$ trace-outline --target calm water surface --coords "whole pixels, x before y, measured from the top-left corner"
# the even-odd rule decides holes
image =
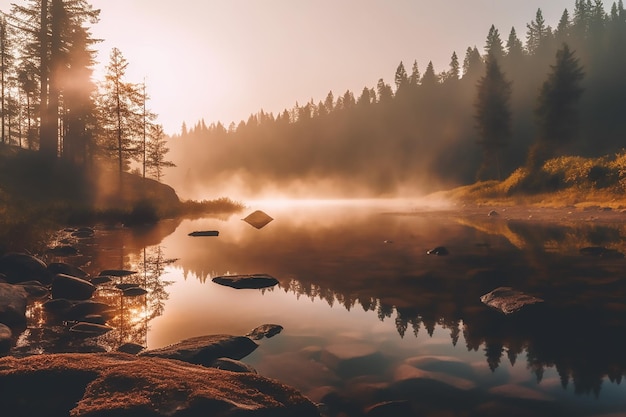
[[[506,215],[487,217],[487,210],[478,214],[417,210],[409,203],[347,203],[272,205],[255,202],[248,211],[262,209],[276,219],[258,231],[240,219],[248,212],[221,219],[170,220],[150,230],[99,229],[95,239],[83,242],[80,256],[65,261],[81,264],[91,272],[112,268],[132,268],[140,273],[126,280],[137,280],[150,291],[146,296],[124,299],[106,286],[98,290],[98,297],[118,307],[110,323],[116,329],[96,341],[108,349],[130,340],[154,349],[190,337],[213,333],[244,334],[265,322],[283,325],[280,335],[259,341],[260,347],[243,361],[253,365],[260,374],[296,387],[316,402],[324,402],[329,415],[359,415],[368,406],[381,401],[408,400],[416,415],[570,415],[593,416],[626,414],[626,386],[620,383],[626,372],[626,260],[581,255],[581,247],[602,246],[625,252],[626,226],[621,222],[572,222],[548,223],[531,220],[506,220]],[[500,286],[511,286],[545,299],[546,308],[538,315],[507,317],[482,305],[479,296]],[[267,273],[279,279],[280,285],[268,290],[238,290],[212,283],[211,278],[220,274]],[[31,313],[31,325],[20,344],[45,350],[64,349],[72,344],[59,338],[54,349],[43,345],[49,334],[36,307]],[[425,251],[441,244],[449,249],[449,256],[428,256]],[[219,230],[219,237],[188,237],[188,233],[199,230]]]

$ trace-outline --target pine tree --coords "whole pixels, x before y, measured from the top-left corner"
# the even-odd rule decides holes
[[[393,97],[393,93],[392,89],[390,85],[384,82],[382,78],[378,80],[377,87],[377,93],[378,99],[380,103],[386,103],[390,101]]]
[[[471,82],[479,78],[483,68],[483,61],[479,51],[476,46],[473,48],[469,47],[467,48],[463,63],[463,78],[467,79]]]
[[[0,20],[0,103],[0,115],[1,119],[0,128],[0,132],[2,143],[7,143],[6,130],[8,108],[7,97],[9,81],[13,71],[14,59],[11,35],[9,30],[9,26],[5,17],[1,15]]]
[[[57,156],[61,142],[59,124],[63,99],[63,80],[72,64],[72,55],[79,53],[94,56],[91,47],[96,41],[92,39],[86,27],[86,23],[96,23],[100,10],[95,10],[84,0],[31,0],[28,4],[23,6],[13,4],[11,18],[22,34],[24,46],[20,49],[23,70],[37,73],[37,79],[39,95],[37,106],[39,114],[40,151],[49,157]],[[86,65],[93,66],[93,59],[87,61]]]
[[[502,41],[500,37],[498,29],[497,30],[493,24],[489,31],[486,42],[485,51],[487,55],[492,57],[500,62],[504,54],[504,50]]]
[[[458,81],[460,77],[460,66],[457,54],[453,52],[449,66],[449,70],[445,73],[445,77],[444,81]]]
[[[141,142],[139,155],[140,161],[139,161],[142,165],[142,177],[145,178],[147,165],[147,150],[148,132],[152,129],[153,123],[156,119],[158,115],[147,109],[147,101],[150,99],[146,92],[146,85],[145,80],[141,86],[140,98],[141,104]],[[206,130],[206,126],[203,119],[203,126]]]
[[[397,92],[404,89],[408,84],[408,75],[406,71],[402,61],[401,61],[396,70],[395,76],[394,79],[395,79],[396,91]]]
[[[584,90],[580,85],[584,77],[583,69],[566,43],[556,52],[556,64],[551,66],[551,71],[541,88],[535,111],[538,131],[538,141],[531,155],[530,165],[536,167],[556,152],[572,142],[578,129],[579,118],[577,108],[578,102]]]
[[[411,73],[409,77],[409,84],[412,86],[416,86],[420,83],[421,79],[421,75],[419,70],[417,61],[415,60],[413,64]]]
[[[324,105],[327,110],[329,113],[333,111],[334,109],[334,97],[332,91],[329,91],[326,98],[324,102]]]
[[[124,80],[128,63],[119,49],[113,48],[105,77],[105,82],[101,96],[101,111],[102,117],[101,122],[104,133],[105,147],[118,162],[119,174],[128,169],[130,160],[138,153],[137,139],[141,134],[143,124],[141,118],[143,104],[141,92],[137,86]]]
[[[571,23],[568,10],[565,9],[560,19],[554,34],[555,38],[558,42],[562,43],[567,41],[570,35],[572,23]]]
[[[511,83],[506,80],[495,57],[488,55],[486,66],[486,73],[479,81],[477,85],[477,94],[475,102],[475,115],[476,127],[480,137],[478,143],[482,148],[484,157],[482,165],[477,177],[481,179],[491,164],[495,164],[497,178],[501,179],[501,171],[499,154],[502,148],[506,146],[511,135],[511,112],[510,107]]]
[[[173,162],[166,160],[166,155],[169,151],[166,145],[166,140],[162,125],[158,124],[154,125],[150,125],[148,135],[146,158],[146,169],[151,176],[158,181],[160,181],[164,174],[164,168],[177,166]]]
[[[421,82],[422,87],[430,88],[436,86],[439,82],[439,77],[436,75],[432,61],[429,61],[428,65],[422,78],[422,84]]]
[[[533,55],[537,53],[540,48],[544,45],[548,38],[550,31],[548,27],[546,26],[541,9],[537,9],[535,20],[531,21],[531,23],[527,25],[527,40],[526,47],[529,54]]]

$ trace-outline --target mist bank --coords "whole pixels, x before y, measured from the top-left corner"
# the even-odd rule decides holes
[[[297,104],[276,115],[261,110],[244,121],[225,126],[218,122],[207,125],[201,121],[169,139],[170,158],[178,167],[167,170],[166,179],[183,197],[197,198],[206,195],[257,196],[279,191],[292,196],[366,197],[421,194],[487,179],[505,178],[526,162],[529,151],[541,135],[536,116],[540,92],[555,66],[557,52],[566,43],[584,73],[580,88],[584,91],[568,124],[575,133],[554,156],[571,155],[594,157],[617,152],[622,148],[626,122],[620,110],[626,107],[626,14],[621,3],[606,13],[600,5],[582,1],[575,4],[572,13],[565,12],[559,22],[544,22],[540,10],[529,24],[525,35],[512,29],[506,39],[493,27],[489,30],[484,55],[474,46],[468,47],[464,56],[453,52],[449,69],[440,72],[430,63],[399,63],[390,85],[382,77],[376,86],[365,86],[361,92],[329,92],[327,97]],[[477,87],[486,76],[485,65],[487,54],[497,61],[512,91],[505,102],[511,112],[510,132],[498,140],[497,158],[493,158],[493,149],[485,149],[476,128]]]

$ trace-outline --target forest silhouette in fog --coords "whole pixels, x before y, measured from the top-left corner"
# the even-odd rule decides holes
[[[626,106],[626,13],[621,0],[606,11],[601,1],[577,0],[571,11],[565,9],[559,22],[545,22],[540,8],[525,28],[487,28],[485,45],[471,45],[464,51],[451,52],[449,69],[435,69],[432,63],[400,62],[395,70],[372,86],[365,86],[362,91],[329,92],[326,97],[295,105],[277,114],[260,111],[246,120],[226,126],[219,122],[208,124],[203,120],[190,127],[183,124],[181,133],[170,139],[172,160],[185,162],[168,174],[168,180],[183,192],[194,192],[193,184],[201,182],[210,189],[235,179],[249,191],[261,191],[269,185],[289,190],[290,185],[311,190],[331,182],[335,191],[347,196],[367,193],[373,195],[394,194],[408,185],[413,192],[505,176],[526,163],[529,151],[543,135],[566,130],[568,136],[550,155],[575,154],[585,156],[599,156],[619,151],[623,146],[625,126],[623,111]],[[566,47],[570,54],[571,72],[578,72],[578,79],[566,80],[579,94],[569,100],[565,91],[553,92],[555,107],[568,108],[559,125],[546,128],[541,118],[553,110],[542,109],[540,96],[551,76],[558,77],[558,53]],[[488,81],[488,62],[496,63],[502,78],[499,100],[505,111],[500,118],[504,124],[489,143],[481,129],[479,91]],[[545,90],[543,100],[550,96]]]

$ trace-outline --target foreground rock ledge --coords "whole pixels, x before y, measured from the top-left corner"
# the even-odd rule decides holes
[[[193,416],[275,416],[279,417],[296,416],[320,416],[315,405],[297,391],[276,381],[250,373],[235,373],[173,360],[151,357],[141,357],[120,353],[100,354],[64,354],[40,355],[19,359],[8,357],[0,358],[0,402],[2,415],[47,417],[56,416],[122,417]]]

